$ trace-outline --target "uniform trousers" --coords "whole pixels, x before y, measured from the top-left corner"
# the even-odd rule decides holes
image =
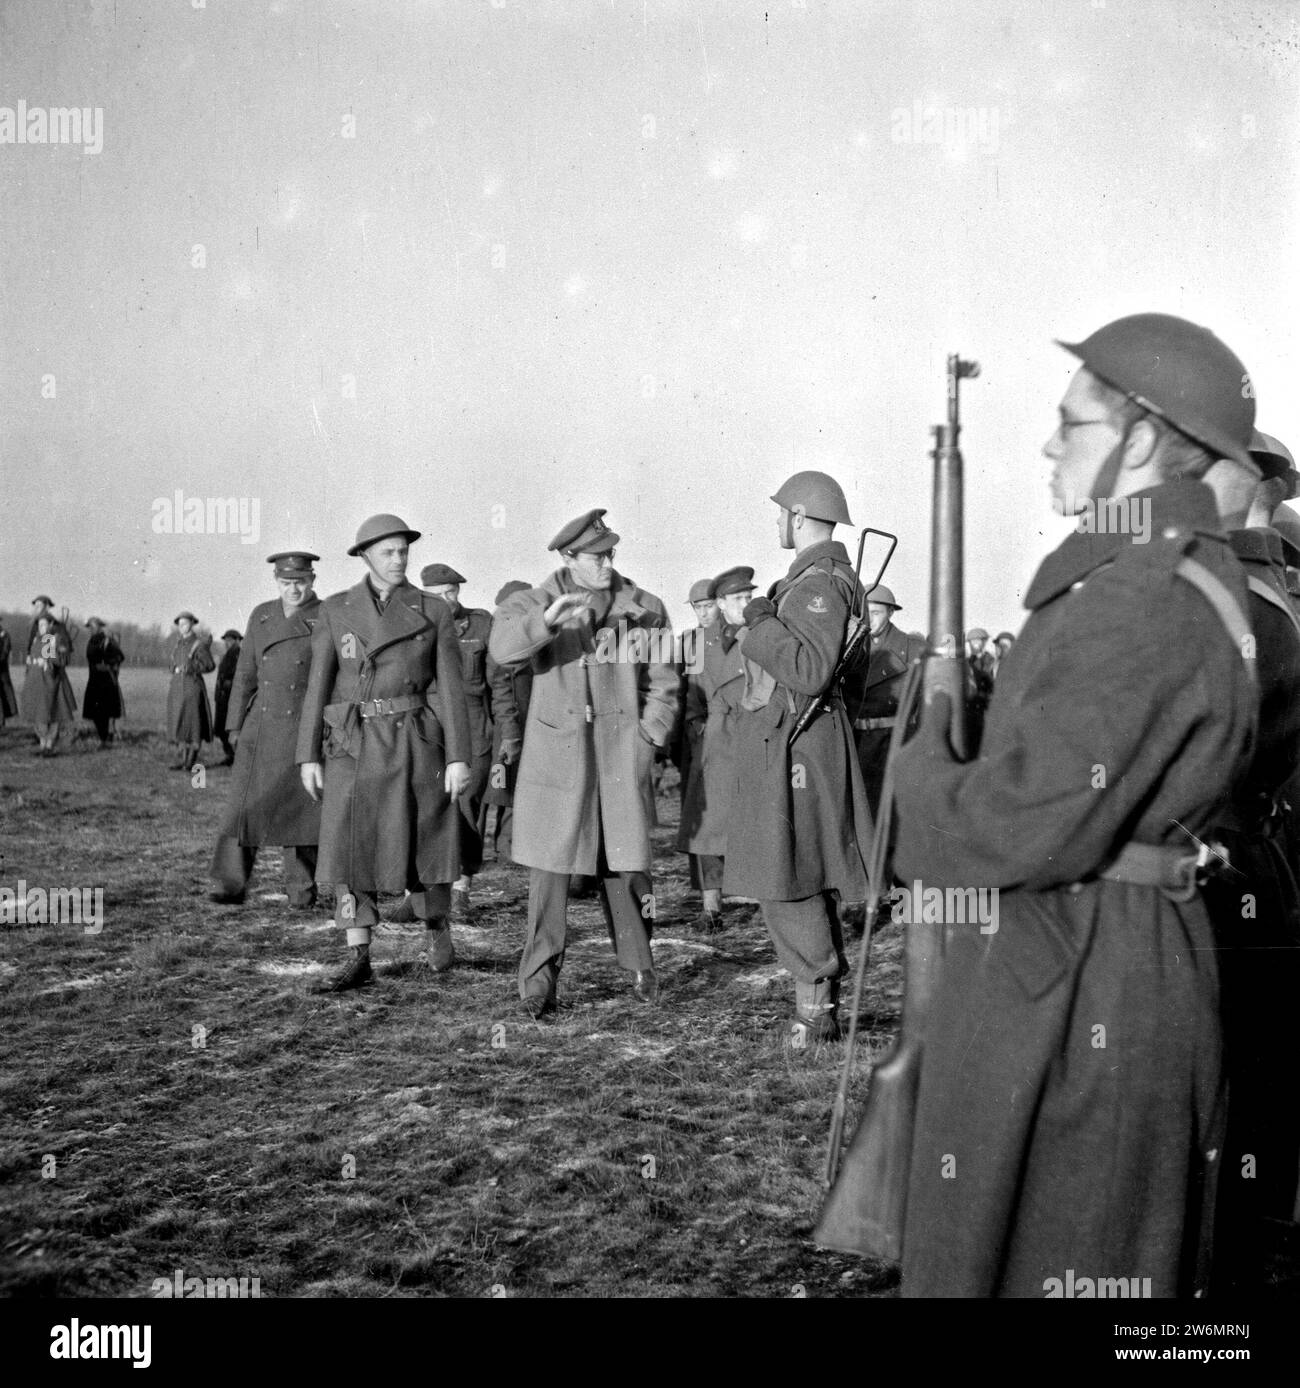
[[[532,868],[530,874],[528,930],[519,967],[518,982],[520,998],[552,996],[564,960],[570,875]],[[649,872],[612,872],[607,865],[603,834],[598,848],[597,872],[602,910],[620,967],[639,972],[654,968],[651,947],[652,919],[646,908],[653,906],[652,884]]]
[[[833,892],[823,892],[805,899],[788,901],[761,901],[761,909],[780,964],[800,983],[810,983],[839,977],[847,971],[836,899]]]
[[[725,861],[723,855],[693,854],[690,855],[691,876],[692,884],[702,890],[722,890],[724,866]]]
[[[256,846],[240,844],[235,837],[220,837],[217,842],[212,863],[211,875],[221,893],[233,896],[243,894],[252,873],[258,850]],[[315,879],[317,845],[293,845],[283,847],[285,884],[291,906],[310,906],[316,899]]]
[[[348,945],[368,944],[371,928],[379,922],[379,916],[374,893],[350,888],[346,882],[336,882],[334,886],[336,899],[335,922],[348,928]],[[440,921],[445,923],[451,908],[451,883],[423,884],[409,895],[408,902],[415,918],[429,924]]]

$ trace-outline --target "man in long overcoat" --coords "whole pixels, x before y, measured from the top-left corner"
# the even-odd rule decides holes
[[[113,740],[112,721],[123,717],[123,703],[120,690],[118,672],[124,658],[121,648],[105,628],[105,622],[93,616],[85,625],[93,632],[87,643],[88,680],[83,698],[83,716],[95,726],[101,748],[107,748]]]
[[[299,727],[297,754],[302,782],[314,799],[324,794],[316,881],[334,885],[337,921],[345,925],[352,959],[328,990],[345,991],[371,982],[370,932],[377,921],[376,894],[410,891],[413,914],[427,925],[431,969],[441,973],[455,963],[449,917],[451,884],[460,873],[460,814],[455,800],[468,787],[471,740],[454,624],[446,603],[405,580],[410,545],[420,536],[393,514],[381,514],[364,521],[348,554],[363,558],[368,573],[356,586],[323,600],[312,637],[310,674]]]
[[[170,769],[190,770],[196,762],[201,744],[211,738],[211,716],[204,676],[216,667],[211,651],[211,635],[204,636],[197,631],[198,619],[189,611],[180,613],[173,621],[179,632],[170,659],[171,676],[167,706],[167,726],[169,739],[177,746],[176,758]]]
[[[565,562],[538,587],[508,598],[495,615],[489,648],[498,664],[531,663],[533,685],[515,797],[514,858],[531,869],[528,928],[517,980],[525,1008],[537,1018],[552,1011],[565,949],[567,905],[571,875],[600,876],[601,902],[620,965],[633,974],[633,995],[650,1004],[658,998],[650,941],[654,909],[649,831],[655,820],[650,775],[655,749],[668,743],[676,718],[677,676],[673,663],[671,627],[662,601],[616,573],[612,563],[619,536],[603,522],[604,510],[593,510],[566,524],[549,545]]]
[[[994,692],[979,759],[958,764],[948,744],[949,701],[938,695],[900,759],[897,870],[903,881],[946,890],[1000,889],[979,925],[950,924],[925,1040],[903,1236],[904,1296],[1058,1296],[1067,1277],[1137,1279],[1151,1297],[1189,1295],[1197,1281],[1223,1137],[1218,967],[1198,869],[1215,858],[1207,840],[1217,806],[1251,753],[1258,700],[1242,572],[1218,526],[1213,494],[1197,480],[1218,457],[1244,457],[1254,411],[1241,362],[1205,328],[1154,313],[1118,320],[1067,349],[1081,359],[1045,449],[1056,506],[1079,526],[1041,565],[1024,598],[1030,616]]]
[[[312,634],[321,604],[313,589],[315,555],[305,551],[286,551],[269,556],[280,596],[253,609],[244,639],[230,644],[239,652],[228,698],[227,730],[237,743],[227,801],[212,864],[213,900],[233,904],[242,903],[260,845],[283,846],[285,886],[292,909],[309,910],[316,902],[315,876],[321,817],[320,805],[305,790],[296,761],[299,727],[310,671]]]
[[[52,604],[48,598],[37,598],[38,612],[29,635],[21,707],[22,716],[32,724],[38,738],[40,756],[53,756],[63,725],[75,722],[76,706],[67,672],[72,650],[71,638],[64,623],[53,615]]]
[[[229,723],[229,709],[231,694],[240,657],[242,634],[231,627],[221,635],[225,648],[217,668],[214,690],[214,736],[221,742],[225,756],[224,764],[228,765],[234,762],[234,750],[228,734],[231,730]]]
[[[686,709],[690,747],[688,781],[683,798],[677,848],[691,855],[702,889],[703,909],[697,926],[709,934],[724,928],[722,894],[726,846],[735,777],[734,748],[745,688],[745,667],[737,634],[743,626],[743,611],[754,591],[754,569],[744,566],[727,570],[709,585],[720,619],[712,631],[715,638],[704,643],[699,674],[689,676]]]
[[[1300,625],[1287,592],[1281,536],[1269,526],[1275,503],[1291,491],[1289,453],[1277,441],[1256,431],[1250,449],[1252,467],[1232,459],[1219,459],[1206,475],[1231,545],[1245,572],[1259,683],[1259,733],[1252,762],[1219,815],[1212,836],[1228,853],[1232,870],[1208,881],[1204,892],[1219,946],[1225,1067],[1228,1077],[1228,1123],[1215,1223],[1215,1291],[1241,1293],[1264,1288],[1271,1232],[1292,1219],[1300,1161],[1300,1107],[1295,1103],[1296,1071],[1293,1010],[1300,988],[1300,896],[1286,840],[1286,786],[1300,771]]]
[[[758,898],[779,961],[795,980],[795,1013],[789,1036],[794,1047],[838,1037],[838,982],[846,968],[837,900],[860,901],[866,896],[865,856],[873,828],[847,714],[834,681],[858,587],[846,548],[832,537],[835,524],[851,524],[842,488],[824,472],[801,472],[789,478],[772,498],[779,505],[779,544],[796,555],[786,575],[744,609],[745,630],[741,636],[747,686],[735,749],[736,777],[724,875],[724,891]],[[830,702],[792,742],[795,723],[811,701],[826,697]]]
[[[529,663],[505,666],[494,660],[489,652],[487,664],[488,680],[491,687],[494,724],[492,762],[480,820],[482,834],[487,837],[486,815],[488,807],[495,806],[497,812],[491,838],[497,858],[513,858],[513,813],[514,792],[531,694],[532,669]],[[511,580],[496,595],[495,604],[498,609],[514,593],[528,591],[531,585],[520,580]]]
[[[489,611],[464,607],[459,600],[460,587],[467,580],[448,564],[436,563],[421,570],[421,585],[447,603],[451,611],[462,660],[462,680],[470,719],[472,759],[470,784],[459,800],[461,815],[461,871],[452,888],[451,920],[469,920],[473,877],[482,865],[483,847],[479,824],[480,813],[492,766],[494,713],[493,690],[488,678],[488,643],[493,615]]]

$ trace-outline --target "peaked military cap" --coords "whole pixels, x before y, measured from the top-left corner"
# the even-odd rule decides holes
[[[276,578],[294,578],[314,576],[313,562],[319,560],[320,556],[306,551],[285,551],[268,556],[267,562],[275,565],[274,574]]]
[[[182,619],[187,619],[194,625],[198,626],[199,620],[192,612],[186,611],[182,611],[174,620],[173,625],[178,625]]]
[[[450,584],[462,584],[467,581],[463,576],[450,566],[442,563],[437,563],[426,566],[421,572],[421,583],[427,586]]]
[[[503,585],[495,599],[495,604],[499,606],[509,597],[519,592],[529,591],[531,584],[518,580],[512,580]]]
[[[754,568],[746,566],[738,566],[725,571],[714,580],[714,590],[717,597],[722,598],[738,592],[750,591],[754,590]]]
[[[237,640],[242,641],[242,633],[232,629],[227,629],[222,635],[221,639],[224,641]]]
[[[868,592],[866,598],[866,602],[889,606],[895,610],[902,610],[902,606],[898,603],[892,590],[887,585],[879,584]]]
[[[690,586],[688,601],[693,604],[697,602],[712,600],[716,596],[714,579],[699,579]]]
[[[548,546],[548,550],[599,553],[607,551],[619,542],[620,536],[606,525],[603,520],[607,510],[601,508],[590,511],[568,522],[557,534]]]
[[[357,557],[369,546],[381,540],[399,535],[407,539],[408,543],[413,543],[421,537],[421,532],[410,529],[402,519],[391,513],[381,513],[370,517],[362,523],[358,530],[354,544],[346,551],[350,556]]]
[[[53,608],[53,599],[46,595],[39,595],[32,600],[32,604],[43,603]]]

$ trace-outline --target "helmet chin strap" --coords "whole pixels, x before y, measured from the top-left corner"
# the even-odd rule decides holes
[[[1111,499],[1116,493],[1124,454],[1135,420],[1126,424],[1119,440],[1100,469],[1091,487],[1088,499],[1094,501]]]

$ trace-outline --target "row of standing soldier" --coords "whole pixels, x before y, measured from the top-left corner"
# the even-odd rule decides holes
[[[0,622],[0,728],[9,717],[20,715],[34,728],[42,757],[55,755],[63,727],[76,721],[76,705],[67,671],[73,652],[73,637],[67,624],[66,610],[62,619],[54,614],[52,598],[42,593],[33,600],[34,613],[25,648],[25,673],[21,698],[16,699],[9,671],[13,640]],[[113,742],[113,722],[123,716],[124,706],[118,681],[118,670],[124,659],[120,648],[100,618],[92,617],[85,625],[91,632],[86,654],[89,673],[81,714],[95,725],[101,749]]]

